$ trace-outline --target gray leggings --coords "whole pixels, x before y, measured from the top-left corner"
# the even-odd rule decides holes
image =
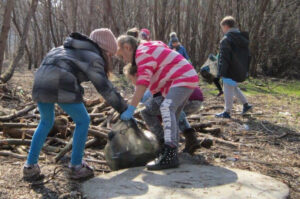
[[[224,83],[223,85],[224,91],[225,107],[225,111],[229,113],[231,112],[233,105],[233,99],[234,95],[238,98],[241,103],[243,104],[247,103],[247,99],[246,98],[241,91],[237,86],[232,86],[228,84]]]
[[[141,113],[141,114],[149,129],[152,132],[156,135],[159,141],[161,141],[164,139],[165,144],[178,147],[178,137],[179,131],[178,122],[179,116],[185,104],[189,98],[193,91],[194,90],[189,88],[183,87],[175,87],[171,88],[165,99],[162,97],[155,97],[147,104],[145,109]],[[163,124],[163,128],[160,121],[158,117],[156,117],[160,115],[162,116]]]

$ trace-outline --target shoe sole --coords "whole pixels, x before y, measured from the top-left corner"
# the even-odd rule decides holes
[[[89,179],[95,176],[94,175],[93,173],[92,175],[81,177],[75,177],[71,175],[69,175],[69,177],[71,180],[84,181]]]
[[[171,167],[167,165],[163,165],[158,168],[159,167],[147,167],[147,170],[153,171],[162,170],[168,169],[177,168],[179,167],[179,163],[178,165],[175,165]]]
[[[40,180],[44,178],[45,176],[44,175],[39,173],[40,174],[37,174],[33,176],[27,177],[23,176],[23,180],[29,182]]]

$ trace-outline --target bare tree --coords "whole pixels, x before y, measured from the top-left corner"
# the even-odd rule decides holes
[[[6,72],[1,75],[0,80],[5,83],[6,82],[11,78],[13,74],[15,69],[19,63],[22,57],[23,57],[24,51],[25,46],[28,33],[31,20],[31,19],[33,15],[36,10],[38,4],[38,0],[32,0],[31,6],[29,11],[25,19],[24,28],[23,26],[22,36],[19,45],[17,54],[12,63],[9,67]]]
[[[11,15],[14,5],[14,0],[9,0],[11,1],[7,1],[7,2],[3,18],[1,33],[0,38],[0,76],[2,71],[2,67],[4,56],[5,50],[7,42],[8,35],[10,28],[11,19]]]

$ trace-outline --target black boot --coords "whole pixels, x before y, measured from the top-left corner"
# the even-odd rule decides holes
[[[172,147],[168,145],[165,145],[164,148],[163,153],[160,154],[158,158],[152,161],[147,164],[147,169],[150,170],[160,170],[172,168],[176,168],[179,166],[178,151],[177,147]]]
[[[200,148],[201,148],[201,146],[200,141],[197,140],[196,133],[194,129],[190,128],[188,129],[186,129],[183,133],[183,134],[185,138],[185,149],[184,147],[183,152],[186,152],[192,155],[193,155],[196,150]]]

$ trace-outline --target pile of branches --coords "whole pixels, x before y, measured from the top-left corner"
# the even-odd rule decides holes
[[[0,116],[0,156],[9,156],[21,159],[25,159],[27,155],[35,129],[37,128],[40,116],[39,112],[35,103],[28,104],[20,110],[8,115]],[[111,125],[117,121],[120,115],[111,107],[101,99],[99,98],[94,100],[86,100],[85,103],[91,119],[91,124],[88,133],[88,138],[86,144],[86,148],[94,146],[100,147],[104,147],[110,131]],[[52,157],[55,162],[59,161],[60,159],[72,149],[72,132],[74,131],[75,125],[70,117],[57,107],[55,109],[56,118],[53,127],[49,133],[43,148],[43,153]],[[45,158],[42,154],[41,159]]]
[[[26,104],[19,110],[11,114],[0,116],[0,156],[8,156],[21,159],[26,159],[34,132],[38,125],[40,115],[37,107],[35,103],[31,102]],[[111,130],[112,126],[119,120],[119,113],[110,106],[101,98],[91,100],[87,99],[84,102],[91,119],[91,122],[88,133],[88,138],[86,144],[86,148],[95,147],[100,150],[95,150],[93,158],[92,157],[85,160],[97,163],[105,164],[104,156],[102,151],[107,142],[108,134]],[[70,117],[57,106],[55,109],[56,118],[55,119],[54,125],[49,134],[43,147],[42,152],[41,159],[49,159],[52,161],[57,162],[72,149],[72,132],[74,131],[75,125]],[[213,142],[225,144],[234,147],[238,147],[238,144],[222,139],[222,133],[220,128],[213,128],[214,125],[220,125],[220,122],[215,122],[199,123],[200,119],[200,115],[195,115],[188,118],[191,123],[192,128],[196,129],[199,137],[202,141],[202,146],[208,148],[213,144]],[[146,130],[147,128],[145,123],[141,118],[140,113],[140,109],[138,109],[135,114],[135,118],[140,128]]]

